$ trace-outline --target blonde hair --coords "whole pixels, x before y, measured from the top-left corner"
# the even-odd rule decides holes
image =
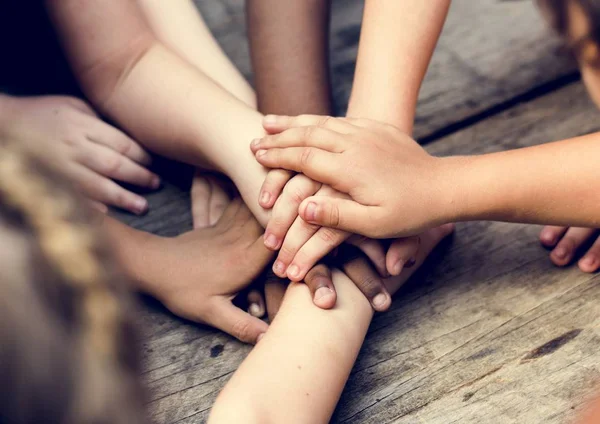
[[[88,423],[135,424],[145,422],[139,379],[137,348],[131,345],[135,332],[132,316],[132,303],[126,292],[124,280],[116,267],[107,245],[91,223],[92,215],[54,166],[26,146],[4,141],[0,145],[0,308],[0,423]]]

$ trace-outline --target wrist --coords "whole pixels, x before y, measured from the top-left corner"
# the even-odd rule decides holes
[[[435,218],[435,225],[439,225],[447,223],[464,221],[472,219],[475,213],[473,204],[474,200],[472,197],[472,178],[474,178],[472,170],[475,157],[463,156],[449,156],[451,157],[436,158],[438,165],[435,169],[439,188],[434,195],[438,200],[438,203],[434,206],[433,210],[437,210],[438,214]]]
[[[123,270],[135,289],[152,296],[156,296],[158,284],[161,259],[161,245],[163,254],[168,247],[164,245],[169,239],[149,233],[124,226],[126,233],[119,234],[118,241],[115,245]]]

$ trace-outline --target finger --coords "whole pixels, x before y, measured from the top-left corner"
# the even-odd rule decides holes
[[[93,143],[88,143],[84,149],[76,156],[78,162],[103,175],[113,179],[144,187],[156,189],[160,186],[160,178],[155,174],[123,155],[105,146]]]
[[[375,238],[382,233],[376,226],[376,222],[380,222],[380,215],[377,207],[362,205],[352,200],[323,196],[314,196],[304,200],[300,206],[299,211],[300,217],[305,221],[309,223],[326,227],[335,228],[369,237]]]
[[[287,269],[301,247],[317,232],[320,227],[309,224],[304,221],[301,218],[297,217],[296,218],[288,231],[281,247],[279,251],[277,259],[273,265],[273,270],[276,275],[283,278],[287,278]]]
[[[90,130],[87,136],[88,140],[111,149],[121,154],[142,165],[147,166],[152,162],[151,155],[135,141],[124,133],[116,128],[99,119],[94,119],[90,124]]]
[[[322,264],[318,264],[309,271],[304,279],[305,284],[307,285],[313,298],[313,303],[317,306],[323,309],[330,309],[335,306],[337,298],[337,294],[333,285],[331,272],[328,266]]]
[[[209,225],[213,226],[216,224],[223,214],[225,209],[231,200],[228,194],[217,179],[212,176],[208,176],[207,178],[210,188],[210,193],[208,210],[209,214]]]
[[[399,275],[404,267],[410,268],[416,263],[416,256],[418,252],[420,243],[420,236],[414,236],[412,237],[397,239],[393,241],[388,250],[386,256],[386,267],[390,275],[396,276]]]
[[[288,181],[292,178],[294,174],[293,172],[281,169],[274,169],[269,171],[261,188],[259,198],[259,202],[260,206],[266,209],[272,208],[282,191]]]
[[[280,168],[298,172],[304,174],[310,178],[332,186],[337,186],[347,175],[343,172],[340,154],[332,153],[312,147],[290,147],[292,148],[281,149],[257,150],[255,157],[259,163],[268,168]]]
[[[219,298],[210,309],[208,316],[205,319],[207,323],[231,335],[241,341],[247,343],[255,344],[258,340],[268,329],[267,323],[247,313],[233,305],[230,301],[224,298]]]
[[[272,134],[281,132],[291,128],[298,127],[318,126],[321,127],[326,128],[346,134],[354,132],[356,129],[347,119],[334,118],[329,116],[315,115],[283,116],[285,115],[268,115],[263,118],[263,127],[267,132]]]
[[[355,235],[347,239],[347,243],[359,248],[370,260],[382,277],[389,277],[388,271],[386,267],[386,253],[381,241],[372,239],[367,237]]]
[[[431,252],[443,239],[451,234],[454,230],[454,224],[446,224],[426,231],[420,235],[421,241],[420,247],[416,257],[416,261],[415,266],[408,268],[404,268],[400,275],[384,280],[389,293],[394,294],[415,273],[427,258]]]
[[[106,214],[108,211],[108,207],[104,204],[94,200],[90,199],[89,198],[88,202],[92,208],[104,214]]]
[[[267,314],[270,322],[272,323],[279,310],[283,300],[288,283],[287,280],[280,279],[271,272],[266,272],[265,291],[265,295]]]
[[[114,206],[134,213],[140,215],[146,212],[148,208],[148,203],[146,199],[125,189],[117,184],[113,181],[95,172],[84,166],[75,163],[75,166],[69,167],[68,172],[77,183],[81,190],[86,196],[104,204]]]
[[[262,149],[302,147],[312,147],[334,153],[340,153],[347,149],[349,143],[347,139],[348,134],[341,133],[327,128],[311,126],[286,129],[283,133],[272,135],[268,135],[254,140],[251,144],[251,150],[255,153]]]
[[[595,229],[572,227],[571,226],[560,240],[550,254],[550,257],[553,263],[558,266],[565,266],[571,263],[578,249],[591,237],[596,233]]]
[[[372,268],[369,262],[363,254],[361,256],[351,260],[343,265],[343,270],[370,302],[374,310],[381,312],[387,310],[391,304],[391,297],[378,273]],[[347,249],[347,245],[341,249]]]
[[[225,209],[223,214],[217,223],[217,225],[221,225],[226,227],[230,225],[230,223],[234,221],[240,212],[245,206],[241,198],[235,198]]]
[[[588,250],[585,255],[581,258],[578,264],[579,268],[584,272],[591,273],[597,272],[600,267],[600,238],[597,238],[592,245]]]
[[[210,224],[209,199],[210,199],[211,187],[209,181],[198,172],[193,176],[190,195],[191,199],[191,206],[194,229],[205,228],[214,224]]]
[[[560,226],[545,226],[540,233],[540,240],[543,245],[547,247],[555,247],[558,241],[567,231],[568,227]]]
[[[253,316],[258,318],[262,318],[265,313],[265,306],[263,296],[257,290],[253,290],[248,293],[247,299],[249,307],[248,308],[248,313]]]
[[[96,113],[88,103],[81,99],[74,97],[67,96],[63,99],[68,103],[74,108],[84,113],[85,114],[98,119],[98,115]]]
[[[302,175],[298,175],[288,182],[284,188],[282,194],[277,200],[273,208],[271,217],[267,225],[265,232],[265,245],[272,250],[277,250],[281,245],[288,231],[294,222],[298,215],[298,208],[304,199],[315,194],[320,189],[321,184]]]
[[[307,272],[321,259],[346,240],[351,235],[349,233],[329,228],[321,227],[307,242],[302,245],[295,255],[287,270],[287,276],[291,281],[298,282],[305,278]],[[284,247],[287,241],[287,236],[284,245]]]

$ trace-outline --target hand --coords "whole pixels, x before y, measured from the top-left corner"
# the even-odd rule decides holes
[[[592,273],[597,271],[600,267],[600,245],[599,230],[591,228],[562,227],[558,226],[546,226],[540,234],[540,239],[543,245],[552,249],[550,256],[553,263],[558,266],[565,266],[569,265],[580,251],[585,247],[585,251],[579,260],[578,265],[583,272]]]
[[[159,187],[160,183],[159,177],[145,168],[151,161],[150,155],[137,143],[122,132],[101,120],[85,102],[72,97],[52,96],[21,98],[1,96],[0,101],[6,115],[1,124],[0,133],[17,140],[28,140],[46,144],[48,139],[58,144],[51,148],[63,157],[58,159],[64,159],[66,174],[96,206],[106,212],[106,205],[115,206],[139,214],[146,212],[148,205],[146,199],[118,185],[114,180],[154,189]]]
[[[227,206],[232,201],[224,186],[224,182],[218,177],[212,174],[204,172],[200,170],[196,170],[192,183],[190,196],[191,200],[193,227],[196,229],[214,226],[218,222]]]
[[[262,228],[240,199],[235,199],[225,210],[220,220],[212,227],[194,230],[174,238],[161,238],[154,236],[144,244],[146,258],[137,268],[134,277],[142,288],[162,302],[174,313],[184,318],[216,327],[230,334],[244,342],[255,343],[268,327],[266,323],[233,305],[232,300],[258,276],[272,258],[272,252],[265,248],[262,239]]]
[[[420,235],[421,247],[415,257],[415,266],[410,268],[405,267],[399,275],[384,279],[374,270],[366,256],[357,250],[346,249],[342,254],[341,263],[341,268],[368,299],[373,307],[377,310],[374,304],[383,304],[383,309],[387,309],[391,304],[391,297],[387,296],[376,297],[383,292],[379,286],[384,285],[387,293],[395,294],[423,263],[434,248],[445,238],[453,232],[454,224],[447,224],[442,226],[429,230]],[[331,272],[328,266],[320,264],[310,270],[306,277],[305,281],[311,292],[315,304],[320,301],[327,302],[328,307],[317,305],[325,309],[329,309],[335,305],[336,295],[332,289]],[[265,294],[269,319],[273,320],[278,311],[284,296],[286,285],[278,281],[267,281],[265,289]],[[320,298],[317,290],[322,290]]]
[[[444,201],[447,196],[442,188],[443,179],[452,180],[442,167],[443,159],[432,157],[412,139],[392,126],[362,119],[332,118],[306,115],[295,118],[270,116],[265,118],[264,125],[269,133],[280,133],[254,140],[251,147],[260,163],[268,168],[281,168],[303,173],[308,177],[349,195],[351,199],[332,198],[328,196],[314,196],[304,200],[299,209],[301,218],[309,223],[356,233],[375,238],[384,238],[414,235],[447,221],[449,202]]]
[[[274,273],[281,278],[287,277],[294,281],[306,280],[309,272],[320,259],[351,236],[350,233],[337,230],[331,230],[308,224],[297,216],[298,207],[302,200],[318,191],[320,195],[337,195],[330,187],[323,187],[303,175],[296,175],[286,183],[285,179],[281,179],[285,186],[282,190],[275,184],[266,189],[264,184],[261,192],[269,192],[269,200],[275,200],[271,217],[265,232],[265,245],[272,250],[281,249],[273,268]],[[352,237],[348,241],[360,248],[377,266],[378,271],[384,276],[388,276],[386,269],[386,254],[382,245],[377,241],[361,237]],[[395,242],[388,253],[395,276],[400,273],[402,266],[410,261],[418,247],[418,240]],[[315,304],[326,308],[335,305],[335,290],[333,284],[328,284],[327,287],[333,295],[331,306],[329,297],[317,301],[319,295],[313,293]],[[375,293],[367,292],[369,300],[377,311],[383,311],[389,306],[389,302],[378,302],[372,301],[380,292]],[[381,296],[377,297],[378,300],[389,298],[384,285],[380,284]],[[287,271],[294,265],[299,272],[293,274]],[[271,193],[282,193],[277,197]],[[326,289],[324,285],[321,293]]]

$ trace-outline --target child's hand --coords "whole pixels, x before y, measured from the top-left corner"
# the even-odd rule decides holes
[[[592,273],[597,271],[600,267],[600,246],[599,229],[585,228],[550,226],[546,226],[540,234],[540,239],[543,245],[552,249],[550,256],[553,263],[558,266],[566,266],[571,263],[578,253],[584,253],[580,251],[584,246],[587,250],[581,257],[578,262],[578,266],[583,272]]]
[[[346,240],[358,247],[371,259],[382,276],[389,276],[386,267],[386,252],[380,242],[362,237],[349,238],[351,234],[343,231],[324,228],[308,224],[297,216],[298,207],[304,199],[314,194],[321,195],[343,195],[300,174],[295,176],[285,185],[285,178],[281,179],[285,186],[283,190],[272,184],[268,188],[269,177],[260,192],[269,194],[269,199],[275,200],[271,218],[265,233],[265,245],[272,250],[281,249],[273,268],[275,274],[283,278],[287,277],[294,281],[306,280],[309,272],[318,261],[336,247]],[[418,247],[418,238],[395,241],[387,256],[391,275],[398,275],[405,264],[410,263]],[[383,284],[370,284],[369,287],[358,287],[368,298],[376,310],[381,311],[387,309],[389,296],[386,292]],[[329,297],[323,298],[313,292],[315,303],[321,307],[332,307],[335,303],[335,291],[332,284],[321,287],[320,293],[326,293],[328,288],[334,297],[332,304]],[[287,272],[291,268],[298,272]],[[277,196],[272,193],[281,194]]]
[[[272,252],[265,248],[262,239],[262,228],[254,218],[241,199],[235,199],[227,207],[222,216],[215,226],[191,231],[175,238],[160,238],[153,236],[145,246],[148,257],[143,261],[143,265],[137,266],[134,277],[145,290],[163,303],[174,313],[184,318],[216,327],[245,342],[255,343],[260,335],[266,331],[268,327],[266,323],[233,305],[232,301],[239,292],[245,288],[260,274],[272,257]]]
[[[446,219],[451,213],[452,201],[444,201],[448,195],[441,187],[444,179],[451,180],[451,176],[442,171],[443,159],[432,157],[412,139],[392,126],[362,119],[332,118],[305,115],[296,118],[268,116],[263,123],[269,132],[280,134],[266,136],[253,142],[252,147],[258,161],[266,167],[293,170],[350,195],[352,200],[335,198],[328,196],[314,196],[304,200],[299,209],[301,218],[309,223],[356,233],[375,238],[383,238],[413,235],[451,219]]]
[[[192,182],[190,197],[191,199],[193,225],[195,229],[204,228],[213,226],[218,222],[227,206],[231,201],[230,197],[225,188],[223,181],[216,176],[196,169]]]
[[[27,139],[35,142],[46,143],[48,139],[57,144],[53,147],[65,162],[65,172],[89,199],[93,200],[99,208],[105,211],[107,205],[115,206],[139,214],[145,213],[148,206],[147,201],[141,196],[137,195],[115,183],[112,179],[148,188],[158,188],[160,181],[159,177],[145,168],[151,161],[150,155],[137,143],[122,132],[101,120],[86,103],[76,98],[56,96],[21,98],[2,96],[0,109],[4,115],[0,121],[0,133],[17,140]]]

